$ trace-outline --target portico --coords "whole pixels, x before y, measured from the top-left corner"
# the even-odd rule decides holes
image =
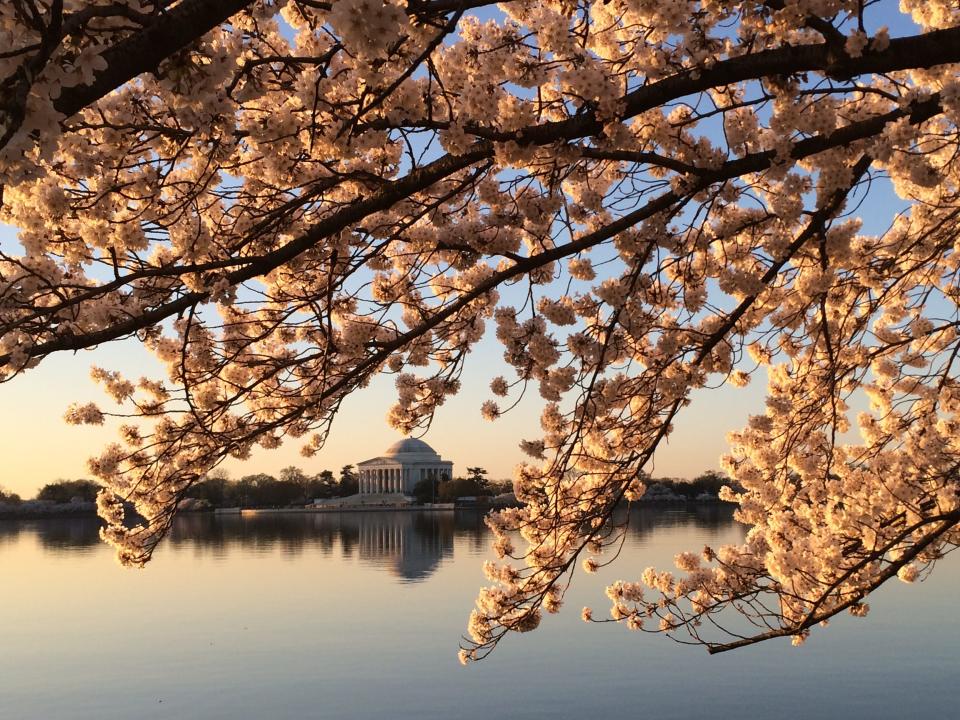
[[[407,438],[396,443],[388,449],[384,455],[358,463],[360,494],[382,494],[386,493],[411,494],[416,483],[429,478],[440,480],[451,478],[453,473],[453,463],[442,459],[427,443],[415,438]]]

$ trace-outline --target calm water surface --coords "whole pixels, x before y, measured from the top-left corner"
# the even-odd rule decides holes
[[[434,516],[408,513],[234,517],[192,516],[180,518],[174,532],[145,571],[122,570],[98,539],[94,520],[0,521],[0,566],[4,570],[0,623],[0,719],[11,720],[378,718],[576,718],[915,718],[957,717],[960,667],[960,562],[948,556],[929,580],[915,586],[892,585],[871,598],[872,614],[865,620],[841,617],[799,649],[781,640],[717,656],[610,624],[588,626],[578,619],[581,606],[590,605],[599,617],[607,612],[604,584],[619,577],[635,579],[647,565],[667,566],[678,551],[739,541],[743,531],[723,509],[646,509],[634,512],[622,559],[596,576],[579,575],[562,614],[548,617],[538,632],[510,638],[486,661],[465,669],[456,662],[456,647],[482,576],[481,561],[488,556],[488,536],[479,517],[471,514]]]

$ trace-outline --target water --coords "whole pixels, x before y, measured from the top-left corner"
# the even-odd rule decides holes
[[[465,669],[456,663],[456,647],[482,576],[480,564],[488,554],[486,531],[477,515],[389,513],[239,517],[187,516],[179,519],[174,532],[144,571],[121,569],[97,538],[95,520],[0,521],[0,563],[4,570],[0,625],[0,719],[5,720],[215,719],[390,718],[552,718],[857,718],[956,717],[960,632],[955,605],[960,593],[960,564],[947,557],[928,580],[913,587],[897,583],[872,596],[868,619],[839,618],[798,649],[781,639],[718,656],[611,625],[587,625],[579,619],[580,607],[590,605],[600,617],[608,612],[604,584],[619,577],[635,579],[646,565],[667,566],[675,552],[740,540],[743,531],[722,508],[646,509],[636,512],[621,560],[596,576],[579,575],[562,614],[547,617],[538,632],[509,638],[489,659]]]

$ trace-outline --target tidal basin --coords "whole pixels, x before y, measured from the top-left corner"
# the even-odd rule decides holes
[[[635,509],[621,559],[596,575],[577,574],[563,610],[532,633],[507,639],[489,659],[464,669],[456,661],[457,646],[478,588],[485,582],[480,565],[489,554],[489,535],[478,513],[359,512],[238,516],[184,515],[145,570],[122,569],[99,539],[94,518],[0,522],[0,565],[4,569],[0,666],[0,717],[4,720],[271,719],[340,718],[375,719],[526,718],[937,718],[956,714],[960,668],[960,625],[955,608],[960,592],[960,561],[948,555],[928,580],[909,586],[895,581],[870,597],[871,614],[864,620],[841,616],[796,649],[786,639],[711,657],[701,649],[630,631],[615,624],[587,625],[579,619],[582,606],[590,605],[596,617],[607,617],[606,583],[619,578],[635,579],[649,564],[668,569],[676,552],[740,541],[743,530],[724,505],[709,504]]]

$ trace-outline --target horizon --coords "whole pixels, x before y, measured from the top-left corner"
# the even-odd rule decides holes
[[[134,377],[144,374],[164,378],[163,366],[133,337],[91,350],[56,353],[19,377],[0,384],[0,404],[19,410],[0,419],[0,450],[7,462],[0,476],[0,486],[22,495],[32,494],[49,481],[88,476],[87,460],[116,439],[118,422],[108,420],[102,427],[68,426],[62,417],[72,403],[97,402],[105,412],[116,407],[88,376],[93,364]],[[439,409],[430,430],[420,436],[457,467],[481,465],[497,478],[513,478],[515,467],[527,458],[519,449],[519,441],[540,436],[539,415],[545,401],[528,392],[513,410],[491,423],[480,418],[480,405],[491,396],[488,383],[508,367],[502,360],[502,349],[489,329],[467,363],[461,392]],[[312,474],[371,458],[401,437],[385,420],[396,394],[391,377],[381,374],[365,389],[354,392],[342,408],[326,444],[312,459],[300,455],[301,441],[288,439],[278,450],[255,448],[249,461],[228,460],[220,465],[236,477],[295,465]],[[729,386],[692,392],[691,406],[679,415],[673,432],[645,469],[651,475],[688,477],[720,467],[720,456],[727,450],[726,433],[743,428],[750,414],[763,413],[766,377],[759,372],[745,389]],[[878,178],[856,209],[865,233],[880,232],[907,203],[894,193],[889,181]],[[916,32],[919,28],[906,14],[885,6],[871,12],[871,23],[888,23],[894,36]],[[0,223],[0,247],[19,248],[16,228]],[[496,448],[488,459],[479,448]],[[473,9],[470,15],[501,11]]]
[[[71,403],[97,402],[106,414],[118,408],[89,376],[90,368],[95,365],[133,377],[165,378],[164,366],[133,337],[81,352],[60,352],[42,360],[38,366],[0,384],[0,405],[16,410],[0,417],[0,451],[6,461],[0,476],[0,487],[25,497],[34,495],[43,485],[56,480],[88,477],[87,460],[117,439],[118,419],[108,417],[103,426],[69,425],[62,419]],[[481,404],[492,396],[488,388],[492,379],[510,369],[502,359],[502,349],[490,328],[467,362],[460,392],[438,409],[432,428],[420,436],[456,467],[481,466],[497,479],[512,479],[515,467],[527,458],[519,448],[520,439],[532,439],[540,434],[539,417],[545,402],[533,391],[526,393],[517,406],[493,422],[481,418]],[[381,374],[366,388],[352,393],[340,410],[326,445],[312,459],[300,455],[301,440],[289,439],[277,450],[254,449],[249,460],[228,460],[220,465],[234,477],[272,471],[295,464],[311,475],[375,457],[403,435],[389,427],[386,417],[396,395],[392,376]],[[745,425],[749,414],[763,412],[766,379],[761,373],[745,388],[722,387],[693,392],[691,406],[681,413],[673,432],[647,469],[651,475],[692,478],[704,471],[720,469],[720,456],[727,450],[726,434]],[[0,224],[0,245],[18,244],[15,227]]]
[[[90,351],[52,356],[22,375],[0,385],[0,403],[15,410],[0,417],[0,450],[6,461],[0,477],[0,487],[30,498],[44,485],[57,480],[89,477],[86,461],[116,439],[117,418],[109,418],[103,426],[76,426],[65,423],[63,415],[71,403],[100,402],[105,411],[116,409],[88,376],[92,364],[133,374],[159,375],[162,367],[135,339]],[[519,450],[519,441],[539,433],[539,414],[544,401],[530,392],[517,407],[491,423],[480,416],[480,404],[489,397],[488,383],[503,367],[492,332],[480,344],[468,366],[461,392],[439,408],[432,427],[420,436],[456,468],[483,466],[491,479],[513,479],[514,468],[527,457]],[[273,474],[292,464],[312,475],[377,456],[403,435],[389,427],[385,416],[395,397],[392,378],[381,375],[366,388],[353,394],[344,404],[324,448],[310,459],[299,453],[301,441],[289,439],[276,450],[255,449],[249,461],[229,460],[220,465],[234,478],[257,473]],[[652,476],[692,478],[705,471],[719,469],[719,460],[726,447],[726,433],[744,426],[750,411],[762,412],[765,378],[758,377],[745,389],[726,387],[694,393],[693,402],[676,425],[675,430],[648,469]]]

